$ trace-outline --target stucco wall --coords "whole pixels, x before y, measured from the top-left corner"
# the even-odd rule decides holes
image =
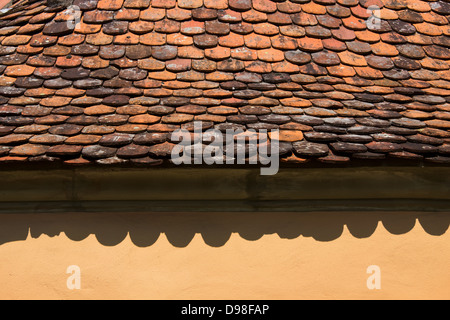
[[[149,214],[67,213],[49,214],[0,214],[0,299],[7,299],[277,299],[450,299],[450,234],[447,230],[450,222],[450,213],[366,213],[362,212],[344,213],[170,213],[166,212]],[[71,275],[66,272],[69,265],[80,266],[81,289],[68,289],[67,280]],[[367,268],[372,265],[379,266],[381,289],[367,289],[367,279],[372,275],[367,273]]]

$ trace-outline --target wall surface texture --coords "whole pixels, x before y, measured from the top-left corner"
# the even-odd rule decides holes
[[[448,230],[450,218],[449,213],[379,212],[285,213],[281,212],[187,213],[162,212],[149,214],[101,213],[48,213],[0,214],[0,299],[450,299],[450,234]],[[74,277],[66,271],[71,265],[79,266],[81,289],[69,289],[66,282]],[[376,274],[381,289],[369,289],[367,283]],[[368,273],[368,267],[379,266],[380,273]]]

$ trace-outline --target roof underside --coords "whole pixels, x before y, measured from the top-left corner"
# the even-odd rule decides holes
[[[387,0],[293,0],[289,1],[241,0],[74,0],[72,4],[80,8],[79,23],[74,30],[70,21],[78,19],[77,12],[65,10],[72,2],[24,0],[16,3],[0,19],[0,162],[59,161],[70,164],[102,163],[160,164],[166,162],[173,144],[169,133],[178,128],[192,129],[194,121],[203,121],[203,129],[280,129],[282,162],[300,164],[311,160],[329,163],[350,163],[367,159],[407,159],[445,164],[450,162],[450,3],[445,1]]]

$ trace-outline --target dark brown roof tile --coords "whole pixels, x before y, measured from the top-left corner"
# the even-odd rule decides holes
[[[116,153],[119,158],[123,158],[127,159],[132,158],[141,158],[147,156],[149,152],[149,148],[143,145],[129,144],[129,145],[119,148]]]
[[[408,143],[401,144],[402,148],[406,151],[411,152],[417,154],[435,154],[439,151],[437,147],[424,144],[406,142]]]
[[[251,9],[252,7],[252,1],[248,0],[229,0],[229,4],[230,8],[231,8],[238,11],[246,11]]]
[[[157,158],[166,158],[170,157],[172,150],[175,145],[175,144],[168,142],[164,142],[164,143],[153,145],[148,148],[148,152],[150,156]]]
[[[338,135],[332,132],[318,132],[312,131],[310,132],[306,132],[304,133],[306,140],[319,143],[325,143],[334,142],[338,140]],[[320,127],[318,126],[314,126],[315,131],[317,127]]]
[[[83,148],[82,153],[83,157],[84,157],[88,159],[95,159],[93,160],[107,158],[114,156],[116,152],[116,148],[105,147],[98,145],[90,145],[92,146],[87,146]]]
[[[24,144],[16,146],[9,151],[10,156],[36,156],[41,155],[46,153],[46,152],[49,148],[49,146],[34,144]]]

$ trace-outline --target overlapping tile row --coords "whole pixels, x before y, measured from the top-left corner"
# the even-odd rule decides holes
[[[192,130],[194,121],[202,121],[205,129],[279,129],[283,162],[302,163],[311,159],[332,163],[348,162],[354,159],[415,159],[441,163],[450,163],[450,1],[388,0],[136,0],[74,0],[73,4],[81,10],[79,23],[74,30],[70,22],[77,16],[54,0],[50,2],[29,0],[20,10],[0,16],[0,161],[61,161],[78,164],[93,162],[104,163],[131,162],[156,165],[167,159],[174,144],[169,134],[178,127]]]

